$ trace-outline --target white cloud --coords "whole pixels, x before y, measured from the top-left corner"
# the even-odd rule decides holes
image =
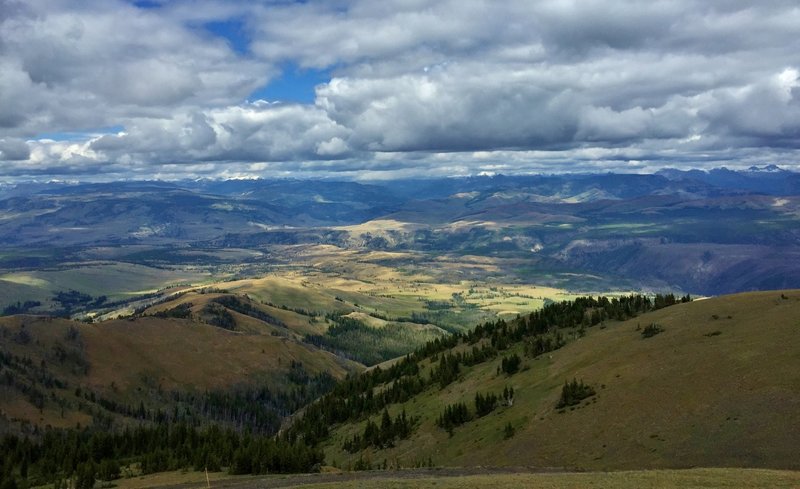
[[[200,35],[188,27],[155,11],[141,10],[121,1],[59,2],[5,0],[3,7],[17,13],[0,21],[0,78],[3,107],[0,122],[9,133],[27,137],[60,131],[78,131],[105,126],[124,125],[133,117],[168,117],[172,111],[185,107],[207,107],[238,103],[276,71],[263,63],[238,57],[223,40]]]
[[[348,153],[349,148],[346,142],[339,137],[334,137],[328,140],[320,142],[316,147],[316,153],[321,156],[336,156]]]
[[[344,138],[347,131],[330,120],[324,112],[310,105],[253,103],[198,112],[178,114],[169,119],[134,119],[124,133],[99,136],[90,142],[90,148],[112,162],[126,155],[142,164],[194,163],[199,161],[222,162],[279,162],[344,155],[348,150]]]
[[[170,175],[247,175],[333,172],[353,177],[451,172],[564,170],[592,168],[647,169],[660,165],[748,165],[754,163],[796,164],[800,139],[800,39],[796,34],[800,13],[795,2],[608,1],[430,0],[267,2],[177,0],[157,9],[141,9],[119,0],[0,1],[0,105],[0,173],[10,176],[47,174]],[[245,103],[248,96],[278,74],[285,63],[333,71],[332,81],[318,85],[314,104]],[[226,40],[201,29],[204,22],[242,19],[251,51],[240,55]],[[37,140],[41,135],[83,131],[85,136],[69,142]],[[109,134],[97,134],[99,128],[116,128]]]

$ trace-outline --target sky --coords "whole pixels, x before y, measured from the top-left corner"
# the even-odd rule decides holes
[[[421,176],[609,171],[650,172],[662,168],[738,168],[770,164],[800,170],[800,5],[795,1],[684,0],[616,1],[576,0],[327,0],[323,1],[151,0],[0,0],[0,181],[290,177],[368,180]]]

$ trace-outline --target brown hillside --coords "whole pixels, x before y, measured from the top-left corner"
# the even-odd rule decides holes
[[[291,337],[237,332],[183,319],[146,317],[115,320],[94,324],[87,324],[61,319],[31,316],[0,317],[2,352],[29,360],[28,375],[40,378],[36,371],[41,370],[66,383],[66,388],[34,386],[48,397],[42,409],[37,408],[24,388],[15,388],[6,382],[0,383],[0,412],[7,422],[13,418],[15,423],[25,420],[37,425],[73,426],[77,423],[86,424],[92,419],[83,414],[73,392],[76,388],[88,389],[108,399],[135,405],[141,400],[148,401],[148,392],[177,390],[202,392],[256,384],[280,388],[293,362],[300,362],[309,374],[327,372],[338,378],[363,367],[357,364],[298,341]],[[4,379],[30,384],[17,371],[7,369]],[[66,400],[64,413],[59,408],[57,399]],[[26,340],[21,340],[21,330]],[[253,319],[243,315],[244,320]]]
[[[302,362],[310,372],[326,371],[337,377],[343,377],[355,365],[342,360],[332,354],[283,337],[245,334],[178,319],[141,318],[133,321],[125,320],[109,321],[85,330],[88,357],[92,365],[89,378],[92,383],[107,385],[113,380],[124,382],[151,371],[160,373],[159,380],[167,386],[190,386],[198,388],[218,388],[244,381],[249,377],[267,376],[274,371],[288,368],[292,360]]]

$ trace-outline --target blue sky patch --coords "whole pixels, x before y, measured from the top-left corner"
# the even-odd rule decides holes
[[[72,131],[45,133],[41,133],[32,138],[34,140],[40,140],[47,139],[55,141],[81,141],[104,134],[116,134],[124,130],[124,127],[120,125],[111,126],[80,131]]]
[[[330,70],[325,70],[302,68],[293,63],[287,63],[283,67],[281,76],[272,80],[265,86],[252,93],[248,99],[252,101],[261,99],[269,101],[278,101],[300,103],[313,103],[315,99],[315,93],[314,88],[318,85],[330,81],[331,77]]]
[[[209,22],[203,25],[206,30],[217,37],[221,37],[227,40],[232,49],[239,55],[243,55],[247,53],[249,49],[250,40],[245,31],[242,19],[229,19],[222,21]]]
[[[132,2],[135,7],[142,9],[152,9],[162,7],[161,2],[157,1],[149,0],[137,0]]]

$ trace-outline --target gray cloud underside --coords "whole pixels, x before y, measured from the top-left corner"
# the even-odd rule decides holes
[[[615,1],[383,1],[269,2],[177,1],[159,9],[141,10],[128,3],[105,0],[84,2],[0,0],[0,133],[0,176],[88,175],[164,177],[335,174],[356,178],[381,178],[414,174],[624,169],[643,171],[659,166],[730,166],[771,163],[797,167],[800,142],[800,8],[793,2]],[[314,104],[293,104],[245,100],[255,90],[276,77],[287,61],[304,68],[333,70],[333,79],[316,87]],[[248,52],[240,55],[226,41],[197,27],[204,21],[242,19],[251,41]],[[51,141],[42,134],[83,133],[70,141]],[[124,127],[113,134],[101,128]]]

